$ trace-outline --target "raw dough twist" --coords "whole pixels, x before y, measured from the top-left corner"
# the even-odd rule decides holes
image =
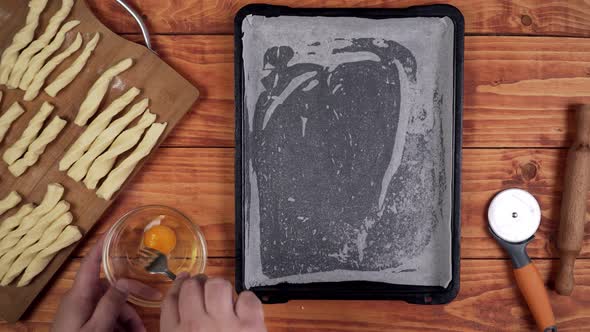
[[[44,231],[48,228],[51,223],[59,218],[69,210],[70,204],[64,201],[60,201],[52,210],[41,218],[34,227],[33,227],[11,248],[0,258],[0,278],[1,280],[8,270],[10,266],[19,255],[25,250],[39,240],[43,234]]]
[[[28,168],[36,163],[41,155],[45,150],[48,144],[50,144],[57,136],[65,126],[67,122],[56,115],[52,120],[36,139],[32,142],[24,156],[8,167],[10,172],[16,177],[22,175]]]
[[[59,184],[53,183],[48,185],[47,191],[41,203],[28,214],[22,218],[17,228],[8,233],[0,242],[0,256],[7,252],[11,247],[17,243],[20,238],[30,230],[39,220],[42,217],[51,211],[61,199],[65,189]]]
[[[32,212],[35,207],[33,203],[29,203],[22,206],[20,208],[15,214],[5,219],[0,225],[0,240],[2,240],[8,233],[14,229],[19,226],[24,217],[28,215]]]
[[[80,33],[77,33],[76,38],[72,44],[65,50],[61,53],[57,55],[44,65],[41,69],[35,76],[33,80],[26,90],[23,100],[27,101],[31,101],[37,97],[46,79],[56,67],[60,64],[67,58],[77,51],[81,47],[82,43],[82,38]]]
[[[67,247],[81,239],[82,235],[78,228],[70,225],[66,227],[56,240],[51,245],[39,252],[27,267],[23,275],[17,284],[17,287],[22,287],[28,285],[33,278],[45,269],[45,268],[57,253],[61,250]]]
[[[77,59],[72,63],[70,67],[65,70],[51,83],[44,90],[49,96],[54,97],[64,88],[70,84],[74,80],[84,67],[92,53],[95,49],[98,43],[100,38],[100,34],[96,33],[92,39],[86,45],[84,49]]]
[[[62,0],[62,6],[52,17],[42,35],[21,52],[11,72],[7,85],[12,88],[18,87],[22,77],[28,66],[32,57],[40,51],[44,49],[54,37],[62,23],[69,14],[74,4],[74,0]]]
[[[29,10],[26,19],[25,26],[18,31],[13,38],[11,45],[5,49],[0,60],[0,84],[5,84],[8,82],[9,76],[17,60],[20,51],[28,45],[33,40],[35,31],[39,23],[39,18],[45,7],[48,1],[49,0],[31,0],[29,3]]]
[[[61,216],[50,225],[39,240],[38,242],[24,250],[12,264],[0,282],[0,286],[6,286],[12,282],[30,263],[33,260],[37,253],[41,251],[53,243],[55,239],[59,236],[65,227],[71,224],[73,217],[71,213],[67,212]]]
[[[70,169],[67,174],[76,181],[82,180],[87,173],[88,169],[92,163],[102,152],[106,150],[113,141],[125,128],[132,121],[143,112],[145,111],[149,103],[149,99],[146,98],[134,105],[125,115],[114,121],[96,138],[88,150]]]
[[[121,61],[105,71],[92,86],[89,90],[85,99],[81,105],[78,113],[74,122],[79,126],[84,126],[93,115],[95,114],[107,91],[110,83],[113,78],[128,69],[133,65],[133,59],[128,58]]]
[[[52,42],[40,52],[32,58],[27,69],[21,79],[18,87],[22,90],[27,90],[34,77],[39,71],[43,66],[48,58],[60,48],[65,40],[66,33],[68,32],[78,25],[79,25],[80,21],[75,20],[65,23],[61,28]]]
[[[11,191],[4,199],[0,200],[0,215],[3,215],[5,212],[19,204],[21,202],[22,198],[16,191]]]
[[[64,171],[70,168],[72,164],[80,158],[84,154],[95,139],[109,124],[112,118],[122,111],[126,106],[130,104],[133,100],[140,92],[138,88],[133,87],[120,97],[112,102],[108,107],[97,116],[82,134],[71,146],[59,163],[59,170]]]
[[[26,111],[22,107],[18,102],[14,102],[11,106],[0,118],[0,143],[3,140],[5,135],[15,120]]]
[[[164,131],[168,123],[153,123],[147,131],[144,137],[134,151],[114,169],[110,173],[103,184],[96,192],[97,196],[106,200],[109,200],[112,196],[121,186],[132,172],[141,159],[142,159],[148,155],[156,144],[159,138]]]
[[[7,149],[3,155],[3,160],[9,165],[11,165],[26,152],[27,148],[40,132],[44,122],[49,116],[55,107],[48,102],[44,102],[39,111],[29,122],[26,128],[21,135],[21,136],[12,146]]]
[[[156,120],[156,115],[151,113],[147,110],[142,116],[137,124],[133,127],[126,130],[119,135],[107,151],[97,158],[89,169],[83,183],[90,189],[95,189],[98,183],[103,177],[107,175],[115,163],[118,156],[135,146],[140,139],[145,129],[151,125]]]

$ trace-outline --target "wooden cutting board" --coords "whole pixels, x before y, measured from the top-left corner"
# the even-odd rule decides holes
[[[0,159],[0,199],[14,189],[23,196],[23,203],[31,202],[40,203],[49,183],[58,182],[66,188],[64,199],[70,202],[75,224],[86,234],[116,198],[117,194],[109,202],[98,198],[95,193],[58,170],[58,163],[64,153],[86,127],[80,128],[73,123],[79,107],[89,88],[102,72],[118,61],[129,57],[134,59],[135,65],[114,79],[103,103],[101,109],[134,85],[142,91],[136,102],[146,97],[150,99],[150,111],[158,115],[156,121],[169,123],[159,143],[165,138],[195,102],[199,95],[199,91],[147,48],[124,39],[112,32],[97,20],[83,0],[78,0],[65,22],[75,19],[82,23],[68,33],[61,52],[73,41],[77,32],[83,33],[84,43],[80,50],[61,64],[46,81],[50,82],[74,61],[95,32],[100,32],[101,38],[97,48],[82,73],[54,99],[42,92],[33,102],[21,102],[24,92],[20,90],[11,90],[0,84],[4,97],[0,104],[0,115],[16,100],[27,110],[12,126],[0,146],[0,155],[18,139],[30,120],[45,100],[56,106],[51,116],[58,115],[67,120],[68,124],[55,141],[50,144],[37,163],[18,179],[12,176],[4,162]],[[74,249],[73,245],[59,253],[45,270],[26,287],[0,287],[0,317],[10,322],[17,321]],[[20,0],[1,0],[0,5],[0,54],[11,43],[13,35],[24,25],[28,1]],[[42,16],[36,36],[42,33],[51,17],[61,6],[61,0],[50,0]],[[147,157],[136,168],[120,191],[121,192],[142,167]],[[16,208],[5,214],[1,220],[14,213]],[[151,155],[158,149],[154,148]]]

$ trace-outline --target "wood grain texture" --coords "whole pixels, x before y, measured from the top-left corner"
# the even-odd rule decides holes
[[[23,91],[17,90],[9,90],[4,86],[0,87],[4,94],[3,105],[9,105],[18,100],[28,111],[13,123],[0,148],[0,155],[15,142],[27,126],[29,121],[37,112],[42,102],[48,101],[56,106],[52,116],[57,115],[68,121],[67,126],[47,148],[36,163],[17,179],[11,175],[5,162],[0,162],[0,198],[14,189],[21,194],[24,202],[39,203],[46,191],[47,184],[55,182],[62,184],[65,188],[64,199],[72,204],[71,212],[74,216],[74,224],[80,228],[83,234],[88,232],[114,200],[117,194],[110,200],[106,201],[97,197],[94,192],[86,189],[82,183],[75,182],[63,172],[59,172],[57,165],[64,152],[82,132],[84,128],[74,125],[73,121],[80,105],[89,88],[104,70],[110,67],[114,61],[132,57],[135,62],[133,69],[117,77],[108,92],[105,105],[120,95],[122,91],[136,85],[142,89],[142,97],[151,97],[151,112],[158,114],[157,122],[168,122],[167,130],[159,141],[162,141],[198,97],[198,91],[193,86],[146,48],[126,40],[111,32],[94,17],[83,1],[77,1],[69,18],[82,21],[74,31],[80,32],[87,41],[98,31],[101,35],[101,41],[93,56],[76,80],[55,98],[50,98],[43,94],[32,102],[22,102]],[[60,252],[42,272],[28,286],[21,288],[14,286],[0,287],[0,316],[10,321],[16,321],[74,248],[68,247]],[[0,1],[0,13],[15,13],[14,17],[21,17],[27,10],[26,2],[18,0]],[[42,22],[47,21],[50,16],[58,10],[61,1],[51,1],[42,16]],[[21,25],[22,20],[15,20],[9,15],[0,15],[0,26]],[[72,62],[77,56],[73,56],[61,64],[50,77],[50,81]],[[0,34],[0,51],[11,42],[12,35]],[[62,48],[68,47],[75,34],[69,33]],[[144,158],[128,178],[132,178],[142,166]]]
[[[569,145],[574,124],[572,104],[590,102],[590,38],[520,37],[501,37],[473,36],[465,38],[464,111],[464,147],[565,147]],[[168,146],[224,146],[229,147],[234,146],[233,59],[233,38],[229,36],[156,36],[153,41],[159,55],[200,89],[202,97],[164,144]],[[139,42],[139,36],[125,36]]]
[[[143,170],[113,206],[76,254],[83,257],[90,247],[118,218],[131,209],[145,204],[163,204],[177,207],[203,229],[211,257],[234,257],[234,150],[215,148],[161,148],[145,166]],[[461,250],[462,258],[506,258],[505,253],[488,234],[486,211],[491,198],[500,190],[516,187],[528,190],[540,201],[543,218],[535,240],[527,247],[532,258],[558,258],[555,246],[559,217],[562,182],[566,151],[547,149],[467,149],[463,151],[462,204],[462,229]],[[581,256],[590,259],[590,224],[588,224]]]
[[[536,258],[557,257],[555,244],[566,150],[534,148],[564,148],[570,143],[570,130],[575,124],[570,105],[576,102],[588,102],[588,79],[590,75],[590,38],[468,36],[465,45],[465,82],[464,147],[462,186],[462,235],[461,290],[457,300],[446,306],[418,306],[395,302],[377,302],[297,301],[265,307],[269,331],[421,331],[430,330],[463,331],[534,331],[533,321],[515,286],[506,256],[487,233],[485,211],[492,196],[501,189],[515,187],[527,189],[541,202],[543,218],[537,237],[529,246],[530,255]],[[192,35],[187,34],[231,34],[233,15],[248,0],[129,0],[144,15],[152,31],[167,35],[154,37],[157,52],[173,67],[203,91],[203,96],[163,144],[172,148],[159,149],[74,254],[80,257],[112,223],[131,208],[152,203],[168,204],[180,209],[203,229],[212,257],[234,257],[233,149],[213,149],[209,147],[234,147],[233,62],[232,36]],[[587,1],[485,0],[446,1],[460,8],[465,16],[467,34],[590,36],[590,5]],[[590,228],[587,224],[581,258],[576,263],[576,288],[571,298],[550,293],[560,331],[590,331]],[[80,261],[76,258],[64,266],[23,321],[16,324],[0,323],[0,331],[48,331],[61,298],[71,285]],[[367,0],[304,0],[297,2],[286,0],[267,0],[262,2],[311,7],[331,6],[398,7],[436,2],[431,0],[403,1]],[[101,20],[118,32],[138,33],[137,25],[114,1],[88,0]],[[207,273],[233,279],[233,259],[209,259]],[[559,261],[538,259],[536,263],[545,281],[552,286]],[[149,331],[158,331],[158,312],[151,310],[139,310]],[[137,35],[127,35],[128,40],[140,41]],[[525,149],[502,149],[498,147],[529,147]]]
[[[410,6],[440,3],[447,3],[455,6],[461,10],[465,18],[466,25],[465,29],[467,34],[507,34],[585,36],[590,36],[590,22],[586,19],[590,13],[590,4],[582,0],[560,0],[554,1],[520,0],[513,1],[505,0],[445,0],[441,1],[427,0],[406,0],[398,1],[376,0],[303,0],[299,1],[279,0],[147,0],[131,0],[130,2],[149,23],[150,30],[155,33],[178,34],[233,34],[233,18],[239,9],[249,3],[264,3],[297,7],[361,7],[384,8],[391,7],[402,8]],[[138,26],[114,1],[88,0],[99,18],[116,31],[120,33],[138,33]]]
[[[511,268],[508,261],[500,260],[463,260],[461,267],[461,290],[456,300],[445,306],[419,306],[393,301],[292,301],[285,304],[265,305],[266,321],[269,331],[367,331],[371,332],[392,331],[421,331],[432,330],[455,331],[497,331],[500,325],[502,331],[534,331],[534,323],[514,283]],[[575,275],[578,285],[571,297],[562,297],[550,289],[549,293],[560,331],[582,331],[590,325],[590,260],[581,260],[578,265]],[[27,321],[12,325],[0,325],[1,329],[7,328],[20,331],[39,328],[43,330],[49,328],[62,296],[72,285],[80,260],[75,259],[65,265],[56,278],[52,286],[25,317]],[[233,280],[233,259],[210,259],[208,263],[207,273],[214,276],[220,276]],[[539,260],[535,262],[545,283],[551,287],[557,266],[557,260]],[[140,313],[149,331],[158,331],[159,311],[139,308]]]

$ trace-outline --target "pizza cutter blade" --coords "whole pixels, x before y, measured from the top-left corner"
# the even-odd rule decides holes
[[[540,225],[541,217],[540,207],[536,199],[529,193],[520,189],[508,189],[497,194],[490,204],[488,211],[489,228],[492,235],[507,252],[512,260],[516,282],[531,311],[540,331],[548,332],[557,330],[554,316],[544,284],[537,269],[527,254],[526,247],[530,241],[534,238],[534,234]]]

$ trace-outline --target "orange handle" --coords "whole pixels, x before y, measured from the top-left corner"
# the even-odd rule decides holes
[[[545,286],[538,271],[533,263],[531,263],[521,268],[514,269],[515,278],[518,286],[527,303],[532,314],[540,331],[556,331],[555,324],[555,319]]]

